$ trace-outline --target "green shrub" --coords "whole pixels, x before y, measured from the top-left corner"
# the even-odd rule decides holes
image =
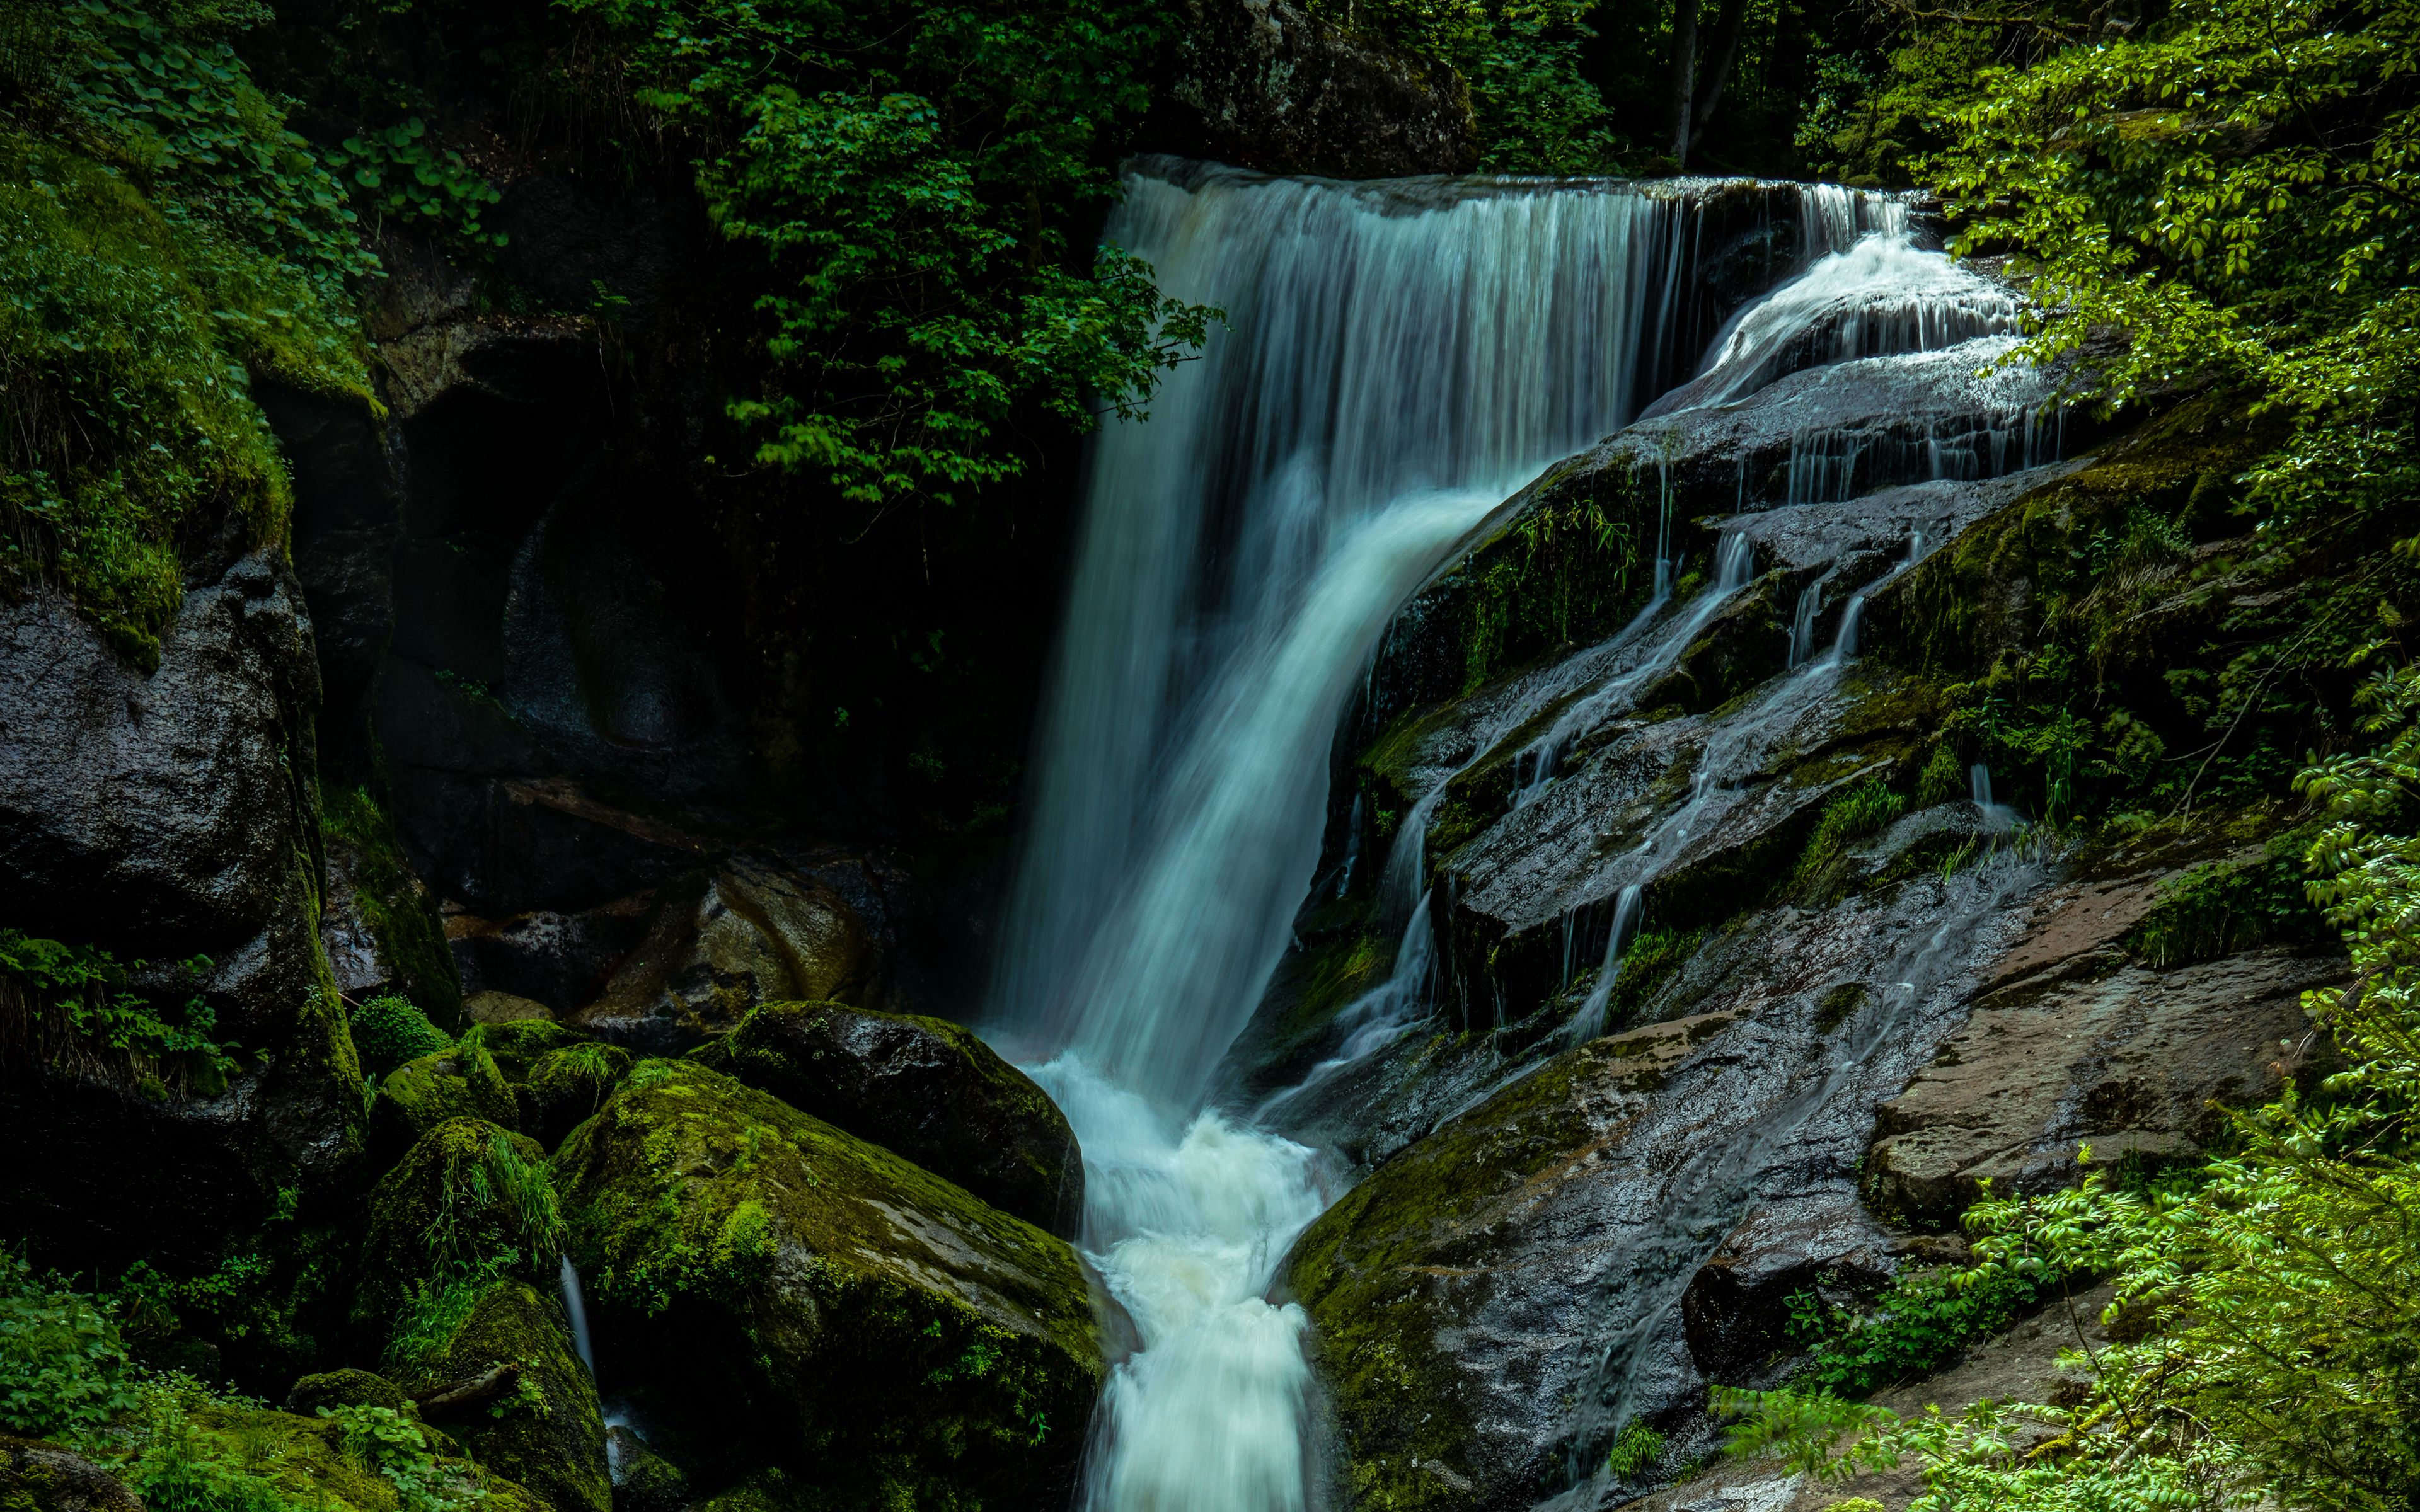
[[[416,1006],[398,995],[369,998],[353,1011],[351,1017],[352,1039],[365,1072],[376,1078],[406,1062],[450,1048],[453,1039],[435,1027]]]
[[[1667,1443],[1664,1436],[1644,1423],[1633,1423],[1626,1427],[1609,1452],[1606,1466],[1608,1473],[1620,1479],[1631,1479],[1652,1468],[1664,1452]]]
[[[1969,775],[1947,742],[1937,746],[1919,775],[1916,803],[1917,809],[1927,809],[1968,795],[1970,788]]]
[[[1826,891],[1838,864],[1854,842],[1884,830],[1905,811],[1907,800],[1878,779],[1868,779],[1838,793],[1825,805],[1793,873],[1792,887],[1807,894]]]
[[[94,1430],[137,1404],[134,1378],[116,1324],[94,1300],[39,1278],[22,1257],[0,1250],[0,1427],[29,1436],[75,1438]]]
[[[1940,1367],[1975,1344],[1998,1334],[2056,1292],[2056,1276],[2003,1274],[1976,1278],[1950,1269],[1935,1269],[1898,1279],[1882,1294],[1875,1311],[1864,1319],[1849,1319],[1811,1303],[1811,1293],[1793,1298],[1792,1335],[1814,1345],[1809,1361],[1792,1380],[1792,1386],[1855,1398]]]
[[[2290,858],[2280,854],[2247,865],[2207,864],[2161,884],[2159,902],[2124,937],[2124,945],[2155,969],[2164,970],[2193,962],[2233,954],[2275,940],[2309,939],[2324,933],[2324,920],[2304,896],[2304,883]]]
[[[50,1063],[105,1064],[149,1088],[160,1088],[163,1073],[190,1077],[204,1092],[215,1094],[234,1067],[233,1044],[214,1041],[215,1011],[196,994],[167,1017],[144,995],[125,990],[131,974],[146,968],[144,961],[122,964],[107,951],[33,936],[12,929],[0,929],[0,1021],[14,1015],[38,1055]],[[183,963],[179,973],[189,983],[212,968],[207,956]]]

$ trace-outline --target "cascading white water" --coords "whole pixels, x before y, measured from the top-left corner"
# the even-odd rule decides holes
[[[1086,1471],[1084,1504],[1102,1512],[1285,1512],[1307,1504],[1305,1316],[1264,1298],[1288,1244],[1324,1206],[1311,1150],[1200,1104],[1210,1072],[1262,997],[1316,863],[1332,733],[1386,623],[1424,579],[1537,471],[1629,422],[1689,278],[1689,195],[1609,182],[1421,181],[1355,188],[1158,162],[1133,173],[1105,239],[1149,258],[1168,294],[1221,306],[1231,327],[1168,382],[1148,423],[1108,424],[1092,452],[1073,595],[1040,743],[1028,835],[986,1028],[1056,1098],[1082,1140],[1088,1179],[1083,1244],[1143,1343],[1107,1388]],[[1387,871],[1409,919],[1394,979],[1357,1009],[1345,1054],[1401,1030],[1428,974],[1415,810]],[[1879,200],[1834,190],[1801,193],[1811,253],[1844,251],[1874,224]],[[1744,541],[1725,545],[1714,583],[1678,622],[1711,611],[1747,579]],[[1666,606],[1662,592],[1631,628],[1642,633]]]
[[[1084,1244],[1144,1342],[1107,1390],[1086,1475],[1088,1506],[1274,1512],[1305,1504],[1303,1315],[1263,1299],[1286,1245],[1323,1207],[1308,1149],[1198,1108],[1207,1076],[1265,989],[1317,858],[1329,742],[1343,705],[1389,616],[1477,525],[1542,468],[1630,420],[1642,354],[1662,340],[1671,289],[1686,286],[1687,197],[1613,183],[1336,186],[1156,163],[1133,175],[1106,239],[1149,257],[1168,293],[1221,306],[1230,325],[1158,394],[1149,424],[1111,424],[1094,448],[1072,603],[1041,745],[1030,837],[997,979],[990,1030],[1056,1097],[1082,1140],[1089,1174]],[[1370,1036],[1391,1033],[1417,984],[1425,911],[1414,906],[1392,997],[1370,1004]]]

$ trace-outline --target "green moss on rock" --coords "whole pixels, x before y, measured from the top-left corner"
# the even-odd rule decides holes
[[[1067,1244],[894,1155],[701,1064],[644,1062],[600,1113],[570,1135],[553,1162],[572,1211],[574,1255],[622,1368],[653,1387],[646,1409],[676,1433],[737,1463],[781,1464],[833,1504],[970,1508],[1059,1504],[1070,1487],[1105,1365],[1085,1276]]]
[[[510,1084],[527,1084],[540,1059],[559,1050],[593,1042],[596,1037],[588,1031],[541,1019],[523,1019],[499,1023],[481,1023],[468,1029],[461,1038],[465,1045],[475,1045],[491,1057],[504,1079]]]
[[[604,1449],[604,1429],[595,1383],[575,1352],[560,1305],[522,1280],[509,1277],[491,1283],[442,1342],[425,1350],[405,1373],[406,1383],[420,1393],[480,1379],[500,1365],[514,1368],[515,1388],[494,1398],[473,1402],[439,1418],[478,1460],[541,1497],[557,1512],[611,1512],[613,1495]]]
[[[371,1146],[374,1159],[393,1160],[448,1119],[473,1119],[512,1129],[518,1122],[518,1104],[494,1058],[482,1044],[467,1041],[409,1062],[390,1073],[380,1085],[371,1110]]]
[[[461,1117],[438,1123],[373,1188],[351,1318],[364,1343],[382,1345],[390,1364],[408,1369],[444,1349],[496,1278],[513,1274],[551,1278],[565,1239],[561,1211],[548,1176],[544,1153],[533,1141],[486,1121]]]
[[[1064,1117],[1040,1088],[963,1026],[935,1018],[859,1009],[834,1002],[769,1003],[754,1010],[723,1040],[699,1048],[693,1057],[864,1139],[881,1145],[1010,1213],[1062,1235],[1074,1235],[1082,1211],[1082,1164],[1077,1140]]]

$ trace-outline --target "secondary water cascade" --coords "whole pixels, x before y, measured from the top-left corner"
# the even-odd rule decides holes
[[[1149,258],[1168,294],[1221,307],[1227,327],[1156,395],[1149,422],[1109,424],[1092,449],[1072,596],[1039,746],[1029,833],[996,973],[987,1032],[1059,1101],[1081,1138],[1088,1172],[1082,1246],[1135,1324],[1142,1347],[1116,1368],[1095,1422],[1081,1504],[1104,1512],[1292,1512],[1311,1495],[1303,1312],[1264,1300],[1288,1245],[1327,1203],[1313,1151],[1203,1103],[1211,1073],[1267,988],[1317,863],[1333,733],[1390,617],[1541,469],[1633,421],[1640,405],[1689,378],[1705,345],[1694,254],[1703,211],[1722,186],[1440,179],[1355,185],[1277,179],[1163,160],[1136,165],[1104,239]],[[1884,197],[1813,187],[1797,192],[1806,257],[1828,280],[1782,316],[1744,316],[1718,335],[1699,384],[1742,393],[1785,367],[1937,340],[2001,318],[1974,285],[1898,324],[1834,285],[1881,286],[1912,252],[1904,206]],[[1383,1043],[1422,1012],[1429,950],[1425,903],[1409,914],[1394,981],[1357,1006],[1343,1058]],[[1718,563],[1717,581],[1675,615],[1660,593],[1629,632],[1662,648],[1746,580],[1745,543]],[[1387,871],[1409,906],[1420,889],[1416,812]]]

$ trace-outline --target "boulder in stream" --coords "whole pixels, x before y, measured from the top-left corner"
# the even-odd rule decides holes
[[[667,1453],[695,1476],[772,1462],[844,1504],[1054,1508],[1064,1504],[1082,1454],[1090,1413],[1107,1367],[1087,1278],[1067,1244],[885,1150],[704,1065],[644,1062],[597,1116],[576,1130],[552,1159],[600,1339],[613,1341],[607,1381],[637,1383],[633,1404]]]

